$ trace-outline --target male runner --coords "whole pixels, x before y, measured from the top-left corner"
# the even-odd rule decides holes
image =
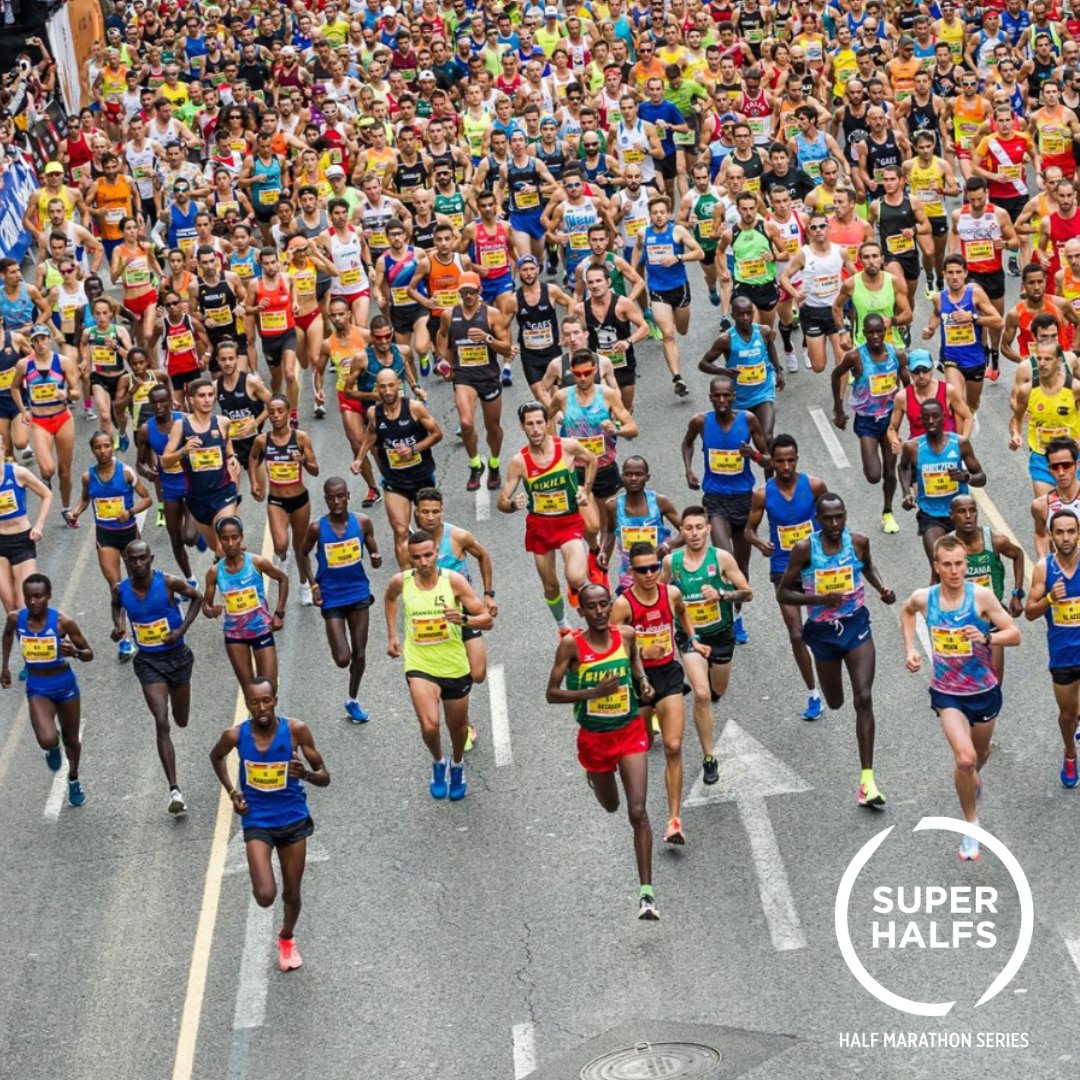
[[[1047,466],[1054,479],[1054,488],[1048,493],[1038,496],[1032,501],[1030,510],[1034,523],[1034,541],[1037,557],[1042,558],[1050,552],[1051,546],[1048,530],[1048,523],[1053,514],[1063,509],[1070,510],[1080,518],[1080,480],[1077,476],[1077,462],[1080,452],[1076,441],[1068,437],[1052,440],[1046,447]]]

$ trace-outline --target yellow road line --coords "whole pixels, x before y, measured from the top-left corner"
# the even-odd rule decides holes
[[[1012,542],[1023,550],[1025,555],[1024,588],[1030,592],[1031,585],[1032,569],[1034,564],[1031,557],[985,490],[981,488],[970,487],[969,491],[975,500],[981,512],[989,522],[992,529],[1004,535]]]
[[[184,1004],[177,1041],[172,1080],[191,1080],[208,973],[210,955],[217,918],[229,838],[235,814],[232,803],[223,788],[220,795],[206,873],[201,908],[193,945]],[[232,726],[240,725],[248,715],[242,691],[238,690]],[[268,520],[264,530],[261,554],[269,560],[274,555]],[[228,763],[229,776],[234,787],[239,777],[236,757],[230,756]]]

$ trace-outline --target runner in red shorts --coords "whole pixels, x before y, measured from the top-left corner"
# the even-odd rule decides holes
[[[545,696],[550,704],[572,704],[578,725],[578,757],[598,802],[610,814],[619,808],[619,790],[614,776],[617,769],[625,791],[628,814],[634,835],[634,846],[640,884],[639,919],[658,921],[659,915],[651,882],[652,832],[646,811],[649,739],[637,703],[650,704],[655,693],[646,676],[636,642],[636,632],[629,626],[610,626],[611,598],[607,587],[589,583],[580,590],[580,610],[587,627],[560,639]],[[561,688],[565,677],[567,689]]]
[[[548,410],[543,404],[531,400],[518,408],[519,420],[528,442],[512,459],[497,504],[499,511],[509,514],[527,508],[525,548],[532,553],[548,606],[562,636],[570,633],[554,554],[560,550],[572,602],[588,578],[588,550],[584,537],[585,527],[579,507],[587,502],[596,474],[596,457],[576,439],[553,437],[548,432]],[[575,472],[575,461],[585,467],[584,481],[579,488]],[[519,485],[524,484],[525,492],[515,494]]]

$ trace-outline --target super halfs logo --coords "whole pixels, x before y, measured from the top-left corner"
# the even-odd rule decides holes
[[[989,950],[999,947],[1001,907],[997,888],[983,884],[889,885],[875,886],[869,926],[871,947],[875,950],[906,950],[975,948]],[[891,825],[870,839],[855,855],[842,877],[835,903],[835,930],[841,954],[855,978],[873,997],[894,1009],[918,1016],[943,1017],[951,1011],[957,1001],[933,1002],[911,1000],[888,989],[870,974],[856,951],[849,932],[849,908],[852,891],[859,874],[895,828]],[[1012,878],[1020,908],[1020,924],[1016,942],[1008,961],[974,1005],[981,1006],[999,994],[1015,976],[1026,958],[1035,925],[1030,886],[1019,863],[1004,843],[978,825],[952,818],[923,817],[912,832],[945,831],[970,836],[999,859]]]

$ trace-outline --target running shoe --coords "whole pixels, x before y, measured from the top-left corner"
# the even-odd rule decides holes
[[[362,507],[366,509],[374,506],[382,501],[382,494],[377,488],[369,486],[367,493],[361,503]]]
[[[500,378],[500,382],[503,387],[511,387],[513,384],[512,370],[509,365],[502,367]]]
[[[659,327],[653,322],[649,320],[648,325],[651,339],[658,341],[663,341],[663,334]]]
[[[488,477],[486,483],[487,490],[497,490],[502,486],[502,481],[500,469],[494,468],[489,471]]]
[[[655,897],[650,895],[644,895],[640,897],[638,919],[646,921],[659,921],[660,915],[656,904]]]
[[[289,553],[287,552],[283,555],[279,555],[275,554],[273,557],[273,563],[275,567],[283,571],[287,572],[289,561]]]
[[[68,529],[75,530],[80,528],[80,523],[72,514],[70,509],[63,509],[61,512],[62,517]]]
[[[444,760],[439,762],[433,762],[432,767],[432,780],[429,786],[429,790],[432,797],[436,799],[442,799],[447,797],[448,791],[446,778],[447,764]]]
[[[607,572],[600,567],[596,552],[590,550],[588,554],[587,573],[591,583],[601,585],[607,587],[609,583]]]
[[[292,430],[299,430],[299,425],[298,414],[296,410],[290,410],[288,426]]]
[[[313,411],[313,417],[317,420],[321,420],[325,418],[326,414],[326,410],[324,404],[315,404]]]
[[[467,728],[467,732],[466,741],[464,747],[464,752],[468,752],[472,750],[478,737],[478,733],[476,727],[470,723]]]
[[[68,779],[68,803],[73,807],[81,807],[86,801],[86,795],[82,788],[79,779],[72,780]]]
[[[812,364],[809,352],[805,349],[803,352],[803,361],[804,367],[808,370],[812,370]]]
[[[130,446],[130,440],[128,435],[125,433],[119,436],[118,448],[122,453],[127,452]]]
[[[959,858],[964,861],[978,861],[980,858],[980,849],[978,841],[972,837],[964,835],[961,840],[958,851]]]
[[[206,540],[201,531],[196,532],[195,544],[197,552],[204,553],[208,550],[208,546]]]
[[[439,376],[447,380],[449,380],[452,376],[452,368],[448,361],[441,359],[435,364],[435,370]]]
[[[579,606],[579,590],[568,583],[566,597],[571,607],[577,609]]]
[[[1078,784],[1077,761],[1075,757],[1064,757],[1060,775],[1060,779],[1063,786],[1067,788],[1075,788]]]
[[[187,584],[192,588],[197,590],[199,586],[198,580],[193,577],[186,579]]]
[[[900,527],[893,513],[891,512],[884,512],[881,516],[882,531],[887,534],[896,534],[900,532]]]
[[[311,585],[305,582],[300,584],[300,602],[301,606],[313,606],[313,593]]]
[[[810,721],[816,720],[821,717],[823,710],[823,705],[821,697],[817,695],[808,696],[808,702],[807,707],[802,714],[802,719]]]
[[[294,938],[287,939],[279,937],[278,941],[279,969],[283,972],[299,969],[303,963]]]
[[[170,796],[168,806],[168,813],[175,816],[186,814],[188,810],[186,802],[179,788],[173,787],[170,792]]]
[[[573,629],[568,626],[557,627],[558,632],[558,636],[560,640],[565,637],[570,636],[574,633]]]
[[[123,662],[131,660],[134,656],[136,652],[134,644],[126,638],[121,640],[118,646],[118,661]]]
[[[457,765],[451,764],[450,770],[449,797],[450,801],[459,801],[464,799],[467,793],[467,784],[464,777],[464,764]]]
[[[720,296],[717,291],[713,290],[708,292],[710,303],[715,307],[719,307],[721,302]]]
[[[985,374],[987,379],[992,382],[997,382],[1000,377],[1000,371],[999,367],[989,366],[986,369]]]
[[[689,388],[681,376],[681,375],[673,377],[673,386],[676,396],[681,398],[689,395]]]
[[[799,359],[797,353],[793,350],[785,350],[785,359],[787,372],[793,374],[798,373],[799,369]]]
[[[470,466],[469,477],[466,487],[466,491],[473,492],[479,490],[481,478],[486,470],[486,466],[481,462],[478,466]]]
[[[733,324],[729,316],[725,315],[721,320],[718,328],[720,333],[727,333],[731,328]]]
[[[90,401],[84,401],[84,419],[89,420],[93,420],[97,419],[97,415],[94,411]]]
[[[345,702],[344,708],[346,715],[351,722],[355,724],[361,724],[366,723],[369,719],[369,715],[364,711],[359,703],[357,699],[350,699]]]
[[[1017,257],[1015,256],[1011,256],[1008,261],[1008,275],[1015,277],[1020,277],[1020,269]]]
[[[749,636],[747,631],[744,626],[741,616],[735,618],[733,625],[734,638],[737,645],[744,645],[749,643]]]
[[[113,450],[116,451],[119,449],[119,433],[114,430],[112,440]]]
[[[857,795],[857,799],[858,805],[879,808],[885,806],[885,798],[878,788],[875,781],[871,780],[869,784],[860,784]]]
[[[425,353],[419,360],[419,370],[421,377],[425,378],[429,376],[431,369],[431,358],[430,353]]]
[[[719,772],[717,759],[711,755],[706,755],[703,759],[703,783],[710,786],[716,784],[719,778]]]
[[[32,448],[28,446],[21,451],[21,456],[23,463],[28,462],[33,460],[35,456]]]
[[[54,772],[58,772],[62,763],[61,746],[59,736],[56,745],[44,752],[46,763],[50,771]]]
[[[929,282],[924,290],[924,297],[928,300],[932,300],[935,294],[935,292],[931,284]]]
[[[685,833],[682,828],[680,819],[676,817],[669,820],[664,835],[664,842],[675,845],[681,846],[685,845],[686,841]]]
[[[28,679],[28,669],[25,663],[19,673],[18,677],[19,681],[25,683]]]
[[[166,518],[165,509],[163,504],[158,504],[156,523],[158,528],[162,528],[166,526]]]

